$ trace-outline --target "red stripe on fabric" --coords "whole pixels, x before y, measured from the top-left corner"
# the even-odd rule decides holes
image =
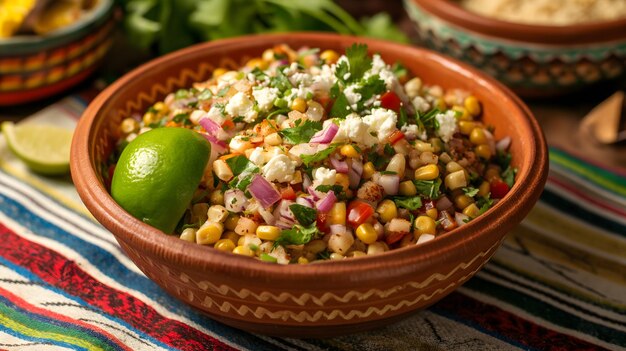
[[[21,237],[0,222],[0,250],[0,255],[15,264],[24,267],[49,284],[63,290],[70,295],[78,297],[89,304],[107,313],[128,323],[139,330],[167,345],[182,350],[236,350],[221,341],[183,323],[163,316],[157,312],[149,305],[129,294],[117,290],[100,282],[81,269],[78,265],[55,251]]]
[[[544,350],[605,350],[599,346],[575,337],[549,329],[510,313],[497,307],[480,301],[458,292],[453,292],[430,308],[434,310],[441,310],[470,321],[484,329],[528,347]]]
[[[577,188],[560,180],[555,178],[556,177],[549,176],[548,181],[555,184],[557,186],[562,188],[567,191],[572,193],[588,202],[593,204],[601,208],[609,211],[619,216],[626,218],[626,211],[615,207],[610,206],[585,193],[581,191]]]
[[[71,324],[76,325],[102,335],[110,341],[114,343],[124,350],[132,351],[133,350],[116,337],[108,332],[90,324],[64,316],[30,304],[26,301],[4,289],[0,288],[0,295],[2,296],[17,306],[31,313],[39,315]]]

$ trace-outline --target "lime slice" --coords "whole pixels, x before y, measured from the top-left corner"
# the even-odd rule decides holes
[[[16,125],[11,122],[2,122],[2,132],[6,139],[9,147],[15,155],[27,165],[32,170],[39,173],[49,175],[59,175],[69,173],[69,159],[70,149],[73,131],[62,128],[40,124],[28,124]]]

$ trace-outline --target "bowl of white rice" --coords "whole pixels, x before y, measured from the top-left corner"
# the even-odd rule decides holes
[[[506,84],[519,94],[526,97],[546,97],[565,94],[622,77],[626,69],[626,0],[404,0],[405,6],[423,43],[434,49],[465,61],[485,71]]]

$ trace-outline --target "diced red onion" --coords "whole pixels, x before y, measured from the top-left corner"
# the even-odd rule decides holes
[[[339,129],[338,125],[331,123],[330,122],[327,128],[320,131],[315,134],[310,141],[312,143],[328,144],[333,140]]]
[[[301,177],[303,178],[303,182],[302,184],[303,188],[307,189],[311,186],[312,182],[310,178],[307,174],[305,174]]]
[[[277,221],[284,219],[293,221],[295,219],[294,218],[293,214],[289,208],[290,205],[293,204],[293,201],[287,200],[282,200],[276,207],[273,214]]]
[[[326,213],[330,211],[337,200],[337,198],[332,190],[327,193],[326,197],[325,197],[317,202],[317,207],[318,211],[322,213]]]
[[[296,203],[310,208],[313,208],[315,203],[311,198],[301,196],[296,199]]]
[[[468,216],[464,214],[459,212],[455,212],[455,220],[458,225],[461,226],[465,225],[469,219],[469,217]]]
[[[357,188],[360,183],[363,170],[363,166],[362,161],[353,159],[352,162],[351,166],[348,172],[349,182],[349,186],[353,189]]]
[[[257,174],[253,178],[249,186],[248,185],[248,190],[253,197],[265,208],[268,208],[281,199],[280,193],[262,176]]]
[[[345,174],[349,172],[349,168],[348,165],[345,160],[340,160],[336,157],[332,157],[331,156],[330,161],[335,170],[339,173],[341,173]]]
[[[323,193],[316,190],[311,186],[310,185],[307,189],[307,191],[312,197],[315,202],[323,197]]]
[[[332,224],[334,225],[330,225],[330,233],[333,234],[342,234],[346,233],[347,229],[348,228],[344,225],[338,224]]]
[[[496,150],[503,152],[508,150],[510,146],[512,140],[510,136],[508,136],[499,140],[496,144]]]
[[[224,199],[225,207],[228,211],[238,213],[243,211],[249,202],[244,193],[244,192],[238,189],[228,189],[224,194]]]
[[[398,192],[400,179],[398,175],[394,174],[383,174],[378,181],[378,184],[382,186],[383,187],[386,194],[391,195],[396,195]]]
[[[276,219],[271,211],[270,211],[262,206],[259,205],[257,210],[266,223],[270,225],[274,225]]]
[[[217,123],[211,119],[207,117],[205,117],[200,119],[198,123],[211,135],[216,135],[216,134],[221,128],[221,126]]]
[[[445,196],[437,200],[436,205],[437,210],[441,211],[446,210],[453,206],[453,204],[449,198]]]
[[[281,218],[281,219],[278,220],[273,224],[282,229],[289,229],[294,227],[295,221],[291,221],[287,220]]]
[[[489,130],[485,129],[484,128],[484,132],[486,137],[488,141],[488,146],[489,144],[490,150],[492,155],[495,155],[496,151],[496,148],[495,139],[493,135]]]

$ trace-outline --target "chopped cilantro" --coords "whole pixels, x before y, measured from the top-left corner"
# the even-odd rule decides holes
[[[325,250],[317,254],[317,259],[322,260],[329,260],[330,258],[331,252],[327,250]]]
[[[270,81],[270,86],[276,88],[282,92],[284,92],[287,90],[292,88],[292,86],[289,80],[282,71],[280,67],[279,66],[276,70],[276,76],[272,77]]]
[[[216,95],[219,97],[222,97],[226,95],[230,89],[230,86],[226,86],[219,90]]]
[[[417,114],[418,125],[419,125],[432,130],[438,130],[439,128],[439,123],[437,119],[435,118],[438,113],[440,113],[440,110],[438,108],[434,108],[429,111],[423,115],[418,111]]]
[[[361,148],[357,145],[356,144],[352,144],[353,147],[360,155],[362,152]]]
[[[509,168],[512,157],[510,153],[498,150],[497,150],[495,158],[496,163],[501,167],[501,169],[505,170]]]
[[[277,115],[282,114],[286,114],[291,110],[287,108],[280,108],[273,111],[266,116],[266,119],[269,119]]]
[[[282,130],[280,133],[284,140],[288,143],[295,144],[306,143],[310,141],[314,134],[322,129],[322,123],[309,120],[304,121],[300,120],[295,120],[295,127]]]
[[[493,201],[490,197],[490,193],[489,195],[488,193],[486,197],[479,197],[477,200],[476,204],[479,208],[479,214],[483,214],[493,205]]]
[[[408,71],[406,67],[400,63],[398,62],[397,62],[393,64],[391,68],[396,77],[401,78],[408,76]]]
[[[398,207],[406,208],[407,209],[413,211],[418,209],[422,207],[422,204],[420,196],[415,196],[413,197],[394,197],[393,200]]]
[[[258,67],[256,67],[249,73],[252,73],[255,77],[257,80],[261,80],[261,77],[266,76],[266,73]]]
[[[198,92],[197,89],[193,88],[189,89],[180,89],[175,92],[175,96],[174,94],[176,100],[183,99],[191,97]]]
[[[232,120],[233,123],[240,123],[244,122],[244,116],[236,116],[238,117],[234,117]]]
[[[333,191],[338,200],[342,201],[346,199],[346,194],[343,187],[340,185],[320,185],[315,188],[316,191],[318,191],[326,193],[330,191]]]
[[[373,164],[375,169],[379,169],[383,167],[386,163],[386,158],[381,155],[376,151],[377,147],[377,145],[373,145],[371,149],[373,149],[367,155],[367,160]]]
[[[274,257],[266,253],[261,253],[261,254],[259,257],[261,261],[263,261],[273,263],[277,263],[277,258]]]
[[[401,107],[400,110],[399,116],[398,117],[398,121],[396,125],[398,129],[408,124],[408,117],[405,109],[403,108],[405,107]]]
[[[392,156],[396,154],[396,153],[391,144],[385,144],[384,149],[384,154],[388,156]]]
[[[244,156],[242,155],[238,155],[227,159],[226,162],[235,176],[237,176],[245,172],[249,173],[252,172],[258,172],[258,167]]]
[[[378,75],[375,75],[370,77],[362,82],[362,86],[356,90],[361,95],[361,99],[357,103],[357,108],[360,112],[364,107],[364,103],[370,99],[377,94],[380,94],[386,91],[386,86],[384,80],[380,79]]]
[[[346,56],[348,60],[349,64],[349,69],[350,75],[349,80],[354,81],[358,81],[364,76],[365,72],[369,70],[372,66],[372,60],[368,53],[368,48],[366,44],[355,44],[350,47],[346,49]]]
[[[435,180],[426,181],[422,180],[418,180],[414,181],[418,193],[428,198],[433,199],[440,197],[440,193],[441,179],[437,179]]]
[[[166,123],[167,122],[165,118],[163,118],[158,121],[153,123],[150,123],[149,126],[150,128],[154,129],[162,127],[164,127]]]
[[[472,197],[476,196],[479,191],[479,189],[472,187],[463,187],[462,190],[466,196],[471,197]]]
[[[197,95],[198,100],[208,100],[212,98],[213,96],[211,90],[207,89],[203,89],[198,96]]]
[[[236,188],[240,190],[245,192],[252,180],[255,174],[259,172],[259,168],[255,167],[254,169],[242,173],[231,180],[228,185],[232,188]]]
[[[515,180],[515,176],[517,172],[517,168],[512,167],[509,165],[501,174],[501,176],[504,181],[509,187],[509,188],[513,186]]]
[[[313,224],[307,227],[297,224],[292,228],[287,230],[283,230],[280,235],[275,241],[275,245],[300,245],[308,243],[322,234],[316,226],[317,225]]]
[[[179,123],[184,126],[189,126],[193,124],[190,120],[189,117],[191,116],[187,113],[180,113],[176,115],[175,115],[172,120],[177,123]]]
[[[297,204],[291,204],[289,208],[299,223],[304,226],[308,226],[312,224],[316,221],[317,215],[317,211],[314,209],[303,205]]]
[[[313,163],[322,161],[329,157],[335,150],[339,145],[340,144],[333,144],[323,150],[311,155],[301,155],[301,158],[305,166],[307,167]]]
[[[353,112],[352,108],[351,108],[347,98],[344,93],[340,93],[338,97],[334,102],[331,109],[330,114],[331,117],[344,118]]]

